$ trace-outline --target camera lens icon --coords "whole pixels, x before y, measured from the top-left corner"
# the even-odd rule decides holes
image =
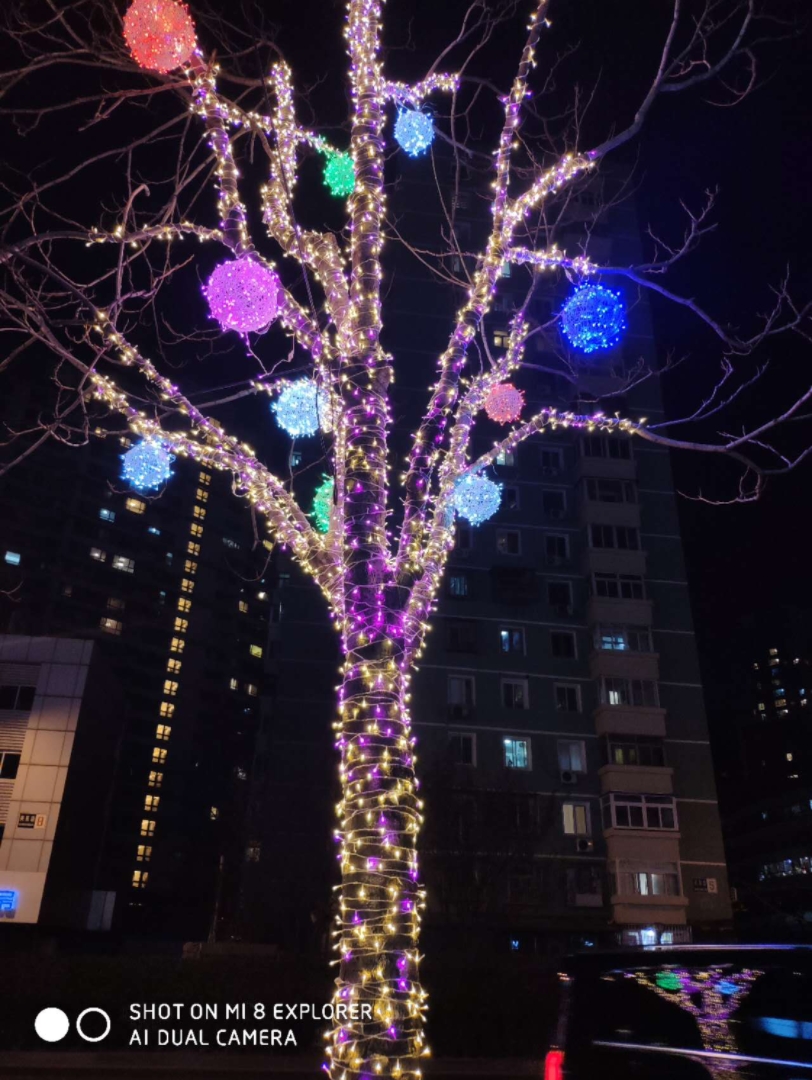
[[[88,1007],[82,1011],[76,1019],[76,1032],[84,1042],[97,1043],[102,1041],[109,1035],[111,1028],[111,1019],[108,1013],[99,1007]],[[53,1043],[61,1041],[68,1033],[70,1029],[70,1021],[66,1013],[61,1009],[54,1007],[50,1007],[40,1011],[34,1021],[35,1032],[44,1042]],[[90,1035],[83,1030],[83,1021],[89,1016],[96,1014],[103,1019],[105,1027],[101,1035]]]

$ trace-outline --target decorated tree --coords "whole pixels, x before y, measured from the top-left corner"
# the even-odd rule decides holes
[[[112,116],[126,135],[101,140],[97,152],[44,176],[40,161],[5,185],[0,320],[7,346],[2,366],[50,356],[55,405],[27,430],[9,433],[10,467],[51,438],[73,446],[127,430],[139,440],[124,458],[123,478],[139,489],[159,491],[187,461],[231,475],[235,495],[248,502],[274,544],[287,549],[325,596],[344,653],[335,723],[342,789],[336,835],[341,873],[335,943],[339,955],[335,1004],[370,1006],[370,1014],[337,1020],[328,1037],[328,1073],[335,1078],[420,1076],[426,997],[419,978],[419,931],[425,900],[417,859],[422,813],[410,712],[410,691],[459,517],[477,526],[498,510],[502,491],[489,472],[498,456],[539,433],[564,427],[723,456],[742,466],[741,499],[756,497],[766,476],[793,468],[803,457],[770,444],[812,396],[808,388],[772,418],[738,433],[689,442],[634,417],[603,414],[599,400],[579,413],[529,409],[519,383],[533,378],[527,347],[538,332],[557,342],[558,372],[577,390],[581,357],[609,358],[623,336],[630,296],[649,289],[676,302],[716,337],[722,356],[720,381],[685,421],[713,423],[754,377],[743,359],[775,334],[804,333],[806,316],[782,284],[766,320],[745,337],[726,329],[693,300],[669,290],[666,274],[707,232],[710,201],[675,244],[657,243],[651,260],[641,266],[599,266],[589,255],[589,237],[568,253],[552,239],[557,210],[597,175],[608,155],[636,137],[660,98],[723,78],[733,101],[747,93],[754,80],[752,0],[706,0],[691,17],[676,0],[652,62],[653,77],[633,117],[615,117],[603,142],[580,147],[577,108],[560,129],[544,114],[547,77],[534,75],[554,0],[470,4],[458,33],[426,76],[411,84],[391,79],[383,46],[384,0],[347,0],[346,17],[350,114],[343,132],[327,134],[301,119],[309,100],[295,91],[293,72],[265,30],[230,48],[233,71],[215,58],[216,34],[234,30],[224,17],[171,0],[134,0],[122,19],[107,1],[49,2],[8,9],[17,60],[0,79],[6,109],[22,131],[91,107],[81,124],[98,132]],[[397,153],[430,173],[437,143],[453,162],[455,196],[467,162],[490,183],[489,235],[478,254],[461,250],[448,205],[443,243],[459,256],[461,303],[448,313],[448,335],[402,475],[393,469],[389,404],[397,359],[384,348],[384,241],[409,225],[386,216],[387,162]],[[325,466],[314,504],[299,505],[289,478],[273,472],[215,416],[224,401],[265,394],[274,421],[291,439],[321,439]],[[252,375],[213,395],[181,388],[166,359],[173,346],[189,353],[238,352],[256,365]],[[515,75],[505,91],[467,72],[474,57],[514,17],[528,17]],[[343,213],[335,230],[304,226],[293,207],[298,179],[316,160]],[[494,355],[483,332],[508,264],[525,268],[528,288],[511,319],[507,344]],[[62,186],[112,167],[121,182],[95,221],[80,221],[58,193]],[[200,246],[216,254],[197,305],[181,312],[167,301],[177,280],[194,273]],[[470,119],[482,97],[495,91],[499,121],[487,152]],[[535,297],[565,280],[572,286],[570,298],[545,321],[533,315]],[[472,436],[485,416],[504,433],[484,455],[472,455]],[[656,373],[635,367],[619,383],[627,387]],[[152,183],[138,162],[147,147],[150,167],[164,169]],[[27,87],[46,84],[45,98],[29,99]],[[245,182],[261,167],[262,185]],[[455,57],[457,74],[442,70]]]

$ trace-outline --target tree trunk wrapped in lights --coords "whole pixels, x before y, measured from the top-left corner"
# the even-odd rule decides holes
[[[526,39],[510,89],[498,99],[501,113],[489,177],[492,187],[490,232],[479,256],[466,256],[465,297],[449,318],[449,334],[402,477],[391,477],[390,394],[396,360],[384,350],[381,251],[387,226],[383,170],[398,115],[407,153],[417,153],[442,134],[459,153],[455,132],[464,80],[435,70],[413,86],[387,79],[381,47],[383,0],[347,0],[351,100],[349,150],[300,125],[295,110],[292,71],[275,47],[267,78],[240,76],[240,88],[255,92],[257,108],[225,96],[219,66],[199,43],[165,81],[145,72],[133,91],[133,65],[106,0],[82,0],[66,7],[44,41],[38,27],[21,23],[16,39],[25,55],[18,70],[0,77],[0,94],[98,53],[102,69],[127,71],[126,89],[103,92],[108,113],[122,114],[125,99],[177,93],[206,133],[205,167],[181,151],[165,187],[172,193],[158,213],[135,213],[146,190],[130,154],[123,165],[124,191],[118,224],[42,227],[45,185],[39,181],[13,201],[0,257],[4,275],[0,317],[17,344],[3,365],[11,364],[33,344],[55,356],[58,399],[52,417],[39,419],[18,459],[50,437],[72,444],[127,427],[180,470],[184,460],[231,474],[234,487],[323,592],[340,636],[344,657],[335,728],[342,784],[336,835],[341,877],[335,939],[339,965],[335,1003],[357,1008],[337,1018],[328,1038],[328,1074],[336,1080],[419,1076],[427,1049],[422,1028],[427,999],[419,980],[419,926],[426,900],[417,865],[422,807],[409,711],[410,680],[423,646],[459,515],[476,524],[493,514],[501,493],[487,473],[498,457],[530,437],[562,427],[728,456],[744,469],[739,499],[757,498],[766,476],[793,468],[805,455],[783,455],[767,441],[810,400],[811,388],[777,416],[739,435],[701,443],[670,438],[663,428],[595,408],[581,415],[546,407],[526,417],[522,392],[508,381],[533,368],[524,355],[534,327],[528,311],[534,291],[563,276],[576,287],[604,278],[654,290],[690,311],[720,342],[725,354],[719,384],[687,420],[700,424],[734,401],[751,376],[735,364],[772,335],[802,330],[808,309],[795,307],[784,286],[764,326],[748,338],[733,337],[694,302],[668,291],[663,274],[702,237],[709,206],[691,218],[683,242],[641,267],[596,266],[583,252],[566,253],[546,236],[545,212],[594,175],[604,157],[637,134],[660,94],[692,88],[739,64],[749,76],[752,54],[744,43],[753,18],[749,0],[730,0],[728,17],[691,25],[676,1],[656,75],[630,124],[590,150],[550,146],[527,153],[533,133],[522,130],[533,95],[532,75],[552,0],[528,0]],[[223,398],[196,405],[148,356],[133,311],[156,313],[164,285],[186,266],[190,238],[217,250],[219,263],[207,286],[211,317],[250,355],[286,334],[297,378],[276,377],[279,358]],[[287,484],[212,416],[219,403],[258,394],[269,396],[280,426],[296,437],[320,437],[328,449],[317,514],[303,510]],[[292,209],[298,166],[308,152],[322,155],[328,189],[347,202],[344,229],[319,231],[300,226]],[[492,356],[484,329],[506,265],[526,266],[530,288],[511,321],[506,349]],[[571,344],[610,350],[625,325],[617,293],[593,292],[616,301],[590,305],[581,293]],[[139,3],[135,60],[163,69],[172,57],[161,45],[160,27],[186,18],[186,7],[173,0]],[[238,164],[249,145],[268,171],[256,198],[276,265],[253,235]],[[495,36],[503,16],[487,5],[473,5],[453,47],[478,48]],[[472,432],[484,411],[508,428],[491,450],[472,461]],[[202,196],[193,185],[196,176],[210,176],[216,190],[217,226],[194,223]],[[448,132],[420,109],[437,92],[452,101]],[[83,279],[67,250],[90,248],[102,268]],[[52,188],[121,151],[103,151],[53,180]],[[578,360],[562,345],[560,374],[578,386]],[[143,21],[152,12],[163,21],[152,30]],[[545,329],[557,335],[557,315]]]

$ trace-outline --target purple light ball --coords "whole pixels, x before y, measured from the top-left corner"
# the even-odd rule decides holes
[[[235,330],[241,333],[266,329],[276,316],[278,300],[279,282],[275,272],[249,256],[225,262],[216,267],[203,289],[213,318],[219,322],[223,330]]]

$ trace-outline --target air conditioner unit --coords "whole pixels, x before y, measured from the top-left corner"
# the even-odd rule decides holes
[[[558,475],[560,470],[558,468],[550,466],[544,466],[541,470],[542,475],[547,476],[554,476]]]
[[[560,780],[562,784],[569,785],[577,784],[578,780],[578,774],[571,770],[562,770],[560,773]]]
[[[558,520],[563,519],[565,515],[565,511],[561,509],[557,509],[548,511],[547,516],[552,519]]]
[[[464,719],[470,716],[472,711],[472,706],[460,704],[449,704],[448,711],[450,718],[455,719]]]
[[[576,852],[581,853],[588,853],[594,851],[594,841],[590,839],[580,837],[576,839],[575,848]]]

